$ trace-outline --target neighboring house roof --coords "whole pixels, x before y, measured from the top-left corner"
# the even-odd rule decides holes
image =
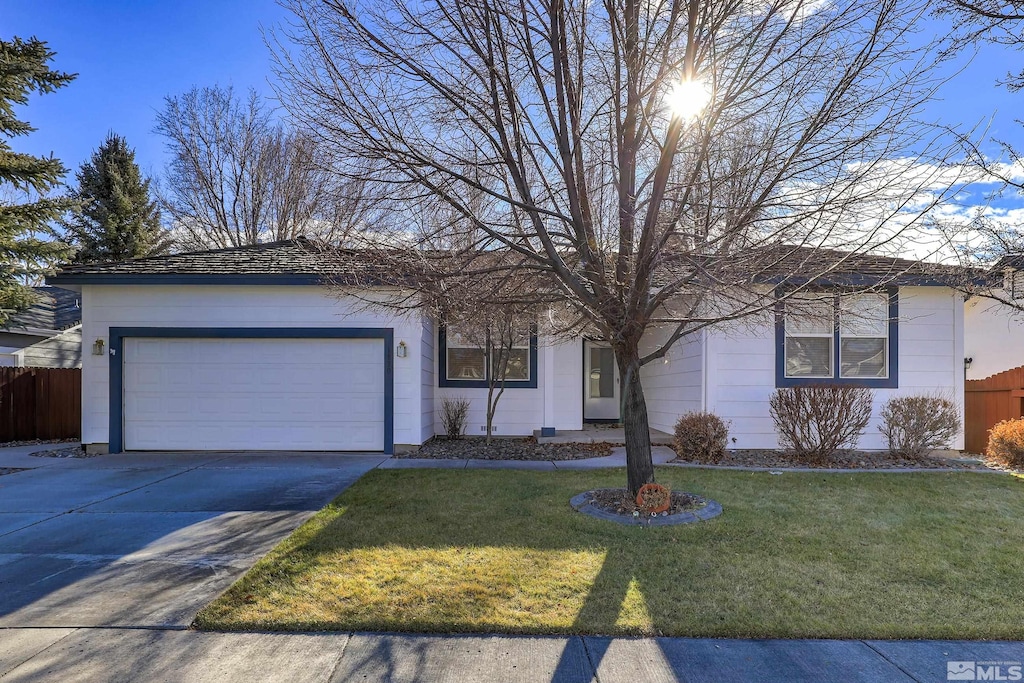
[[[28,309],[11,317],[2,329],[4,332],[32,334],[36,336],[47,336],[72,327],[81,323],[80,293],[54,286],[40,286],[33,288],[37,295],[37,301]]]
[[[1016,253],[1003,255],[992,267],[992,271],[1000,271],[1009,268],[1016,269],[1020,269],[1024,268],[1024,254]]]
[[[311,241],[301,238],[247,246],[142,258],[119,262],[70,266],[48,279],[49,283],[67,285],[94,284],[277,284],[364,283],[373,281],[373,273],[381,268],[356,250],[336,250],[326,259]],[[906,285],[948,285],[958,279],[981,276],[981,272],[905,259],[808,247],[778,245],[749,251],[751,272],[755,281],[776,284],[804,284],[807,280],[798,273],[814,273],[816,283],[862,285],[878,282]],[[692,255],[683,255],[667,268],[690,268],[695,261]],[[700,257],[703,268],[710,264],[706,257]]]

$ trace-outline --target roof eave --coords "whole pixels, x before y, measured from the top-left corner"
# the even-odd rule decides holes
[[[322,285],[328,280],[324,276],[312,274],[232,274],[198,273],[178,274],[160,273],[61,273],[46,278],[46,283],[55,286],[80,285]]]
[[[945,279],[930,275],[923,275],[907,274],[888,276],[881,276],[851,273],[852,274],[834,274],[826,277],[766,276],[756,280],[762,284],[799,286],[812,285],[853,287],[890,286],[913,286],[954,287],[953,279]],[[977,284],[973,277],[970,282]]]

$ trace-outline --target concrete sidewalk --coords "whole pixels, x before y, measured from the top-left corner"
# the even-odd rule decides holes
[[[5,683],[34,681],[87,682],[187,681],[191,683],[273,681],[352,681],[390,683],[421,681],[509,681],[575,683],[668,683],[672,682],[751,683],[947,681],[947,663],[951,661],[1001,667],[1002,676],[1013,676],[1010,667],[1024,662],[1024,642],[755,640],[688,639],[684,638],[626,639],[595,637],[429,636],[381,634],[229,634],[186,631],[93,628],[71,629],[0,629],[0,676]]]

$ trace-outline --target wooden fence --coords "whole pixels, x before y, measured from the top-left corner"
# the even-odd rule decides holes
[[[0,371],[0,442],[36,439],[71,439],[80,437],[81,423],[81,369],[22,368],[2,367]]]
[[[1024,367],[1017,367],[980,380],[969,380],[965,382],[965,448],[970,453],[983,453],[988,443],[988,431],[998,422],[1008,419],[1016,419],[1024,416]]]

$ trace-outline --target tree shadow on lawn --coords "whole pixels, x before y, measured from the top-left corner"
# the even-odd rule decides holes
[[[1024,638],[1024,589],[1016,579],[1024,570],[1024,556],[1006,550],[1024,545],[1024,498],[1015,479],[975,474],[786,474],[664,469],[658,470],[659,482],[722,502],[724,515],[708,522],[665,528],[625,527],[578,514],[567,505],[570,497],[579,491],[624,484],[622,471],[540,473],[536,472],[374,470],[252,570],[249,575],[200,615],[199,625],[212,628],[541,634],[676,635],[723,637],[928,638]]]

